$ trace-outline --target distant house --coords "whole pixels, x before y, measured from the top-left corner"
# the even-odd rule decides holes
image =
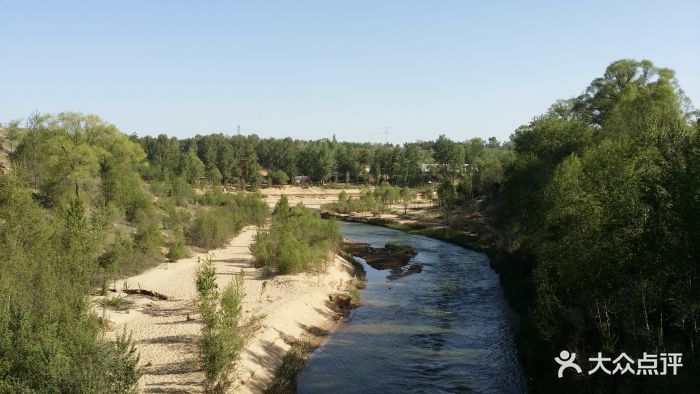
[[[443,167],[447,165],[445,164],[433,163],[422,163],[421,166],[422,173],[430,173],[433,168]],[[470,170],[478,172],[478,168],[474,165],[468,164],[464,164],[461,172],[467,172]]]
[[[431,172],[432,169],[441,165],[434,163],[422,163],[421,165],[421,169],[423,173],[427,173]]]
[[[360,166],[363,172],[369,174],[371,169],[370,165],[365,163],[364,163],[360,165]]]
[[[301,184],[310,183],[311,179],[309,176],[301,175],[294,177],[294,184]]]

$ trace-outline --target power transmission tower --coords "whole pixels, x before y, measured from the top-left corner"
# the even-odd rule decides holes
[[[388,133],[389,135],[388,127],[385,127],[384,129],[385,139],[385,143],[388,143]]]

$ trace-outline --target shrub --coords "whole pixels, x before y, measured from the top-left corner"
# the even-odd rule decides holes
[[[233,199],[233,194],[224,193],[218,188],[214,188],[214,190],[208,190],[203,194],[196,196],[195,200],[198,204],[208,206],[226,206],[232,203]]]
[[[184,240],[178,239],[170,248],[166,256],[169,260],[174,261],[187,257],[188,253]]]
[[[277,170],[277,171],[272,172],[271,177],[272,183],[276,185],[284,185],[288,183],[289,179],[287,173],[281,170]]]
[[[148,257],[156,257],[161,255],[160,249],[163,242],[160,227],[155,220],[145,219],[140,222],[134,235],[134,246],[135,250]]]
[[[164,228],[174,232],[180,232],[185,228],[189,221],[191,216],[187,210],[183,208],[178,208],[174,199],[170,198],[165,198],[160,200],[159,201],[159,205],[164,214],[163,220],[162,220]]]
[[[171,182],[171,188],[170,197],[173,198],[178,206],[185,206],[193,200],[195,195],[195,191],[194,190],[184,177],[175,177]]]
[[[114,241],[106,247],[104,252],[97,257],[97,262],[100,269],[99,276],[93,278],[93,284],[107,281],[119,276],[126,276],[141,272],[145,269],[157,265],[161,260],[161,246],[162,240],[160,230],[156,224],[150,224],[142,223],[137,229],[136,233],[132,236],[127,233],[116,232]]]
[[[385,245],[385,249],[396,252],[403,253],[411,254],[415,255],[418,251],[416,249],[410,246],[403,244],[395,242],[390,242]]]
[[[205,374],[205,391],[210,392],[225,392],[230,385],[228,375],[233,369],[243,347],[246,329],[240,325],[241,304],[245,295],[243,288],[244,278],[242,273],[236,276],[220,295],[215,279],[216,271],[210,258],[197,271],[195,280],[198,293],[198,306],[203,323],[200,344],[200,350],[203,367]]]
[[[184,177],[180,176],[172,179],[173,180],[159,181],[153,181],[150,185],[151,192],[155,195],[162,199],[165,198],[172,198],[178,206],[185,206],[194,200],[195,194],[194,190]]]
[[[268,213],[267,205],[263,202],[257,194],[240,193],[236,194],[212,193],[208,196],[205,195],[204,200],[213,203],[214,207],[207,210],[202,210],[195,218],[187,231],[188,242],[204,248],[214,248],[222,246],[246,225],[250,224],[261,225],[267,217]]]
[[[396,204],[399,200],[404,201],[404,208],[415,198],[410,189],[406,188],[403,189],[384,184],[377,187],[373,190],[366,190],[357,198],[350,198],[345,191],[341,191],[336,202],[322,205],[322,209],[338,213],[345,214],[356,212],[370,212],[376,215],[387,211],[392,204]]]
[[[0,176],[0,279],[0,375],[0,392],[99,392],[121,393],[134,391],[139,376],[138,359],[130,339],[124,336],[115,342],[106,340],[100,334],[100,323],[84,298],[89,292],[102,242],[101,230],[85,217],[85,208],[79,200],[74,201],[65,211],[50,213],[37,205],[30,190],[10,175]]]
[[[149,187],[152,193],[153,194],[158,197],[168,197],[170,193],[170,185],[167,183],[169,182],[156,180],[149,184]]]
[[[197,246],[205,248],[214,248],[222,246],[237,232],[243,227],[243,224],[237,216],[231,215],[228,209],[222,207],[200,212],[193,221],[187,233],[187,237],[189,242]]]
[[[123,296],[115,296],[113,297],[108,297],[104,298],[101,302],[102,306],[112,309],[120,311],[125,311],[129,309],[133,306],[133,301],[130,300]]]
[[[318,213],[313,212],[302,205],[298,205],[289,211],[282,207],[287,203],[285,197],[278,202],[270,227],[258,231],[253,244],[250,248],[257,265],[264,268],[268,271],[283,274],[295,273],[307,271],[316,271],[325,269],[325,264],[339,248],[342,238],[335,222],[321,219]]]
[[[145,193],[144,191],[140,189],[132,189],[125,193],[119,204],[123,209],[126,217],[131,223],[137,220],[140,214],[149,215],[153,209],[153,203],[150,196]]]
[[[262,200],[259,194],[243,193],[232,194],[233,203],[232,206],[241,218],[244,224],[262,225],[268,217],[269,211],[267,204]]]

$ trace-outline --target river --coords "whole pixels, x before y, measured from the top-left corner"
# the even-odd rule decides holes
[[[522,393],[526,391],[525,375],[518,360],[514,329],[515,317],[504,297],[497,274],[491,269],[486,255],[434,239],[372,225],[341,222],[341,231],[347,238],[380,247],[389,242],[398,242],[415,247],[418,253],[412,261],[423,265],[423,272],[387,282],[388,271],[376,271],[359,258],[367,272],[367,287],[361,291],[362,306],[352,311],[347,321],[330,334],[326,342],[312,354],[298,378],[298,393]]]

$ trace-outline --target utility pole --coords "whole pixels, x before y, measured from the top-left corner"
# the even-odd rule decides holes
[[[237,128],[237,135],[240,136],[240,125],[238,125]]]

